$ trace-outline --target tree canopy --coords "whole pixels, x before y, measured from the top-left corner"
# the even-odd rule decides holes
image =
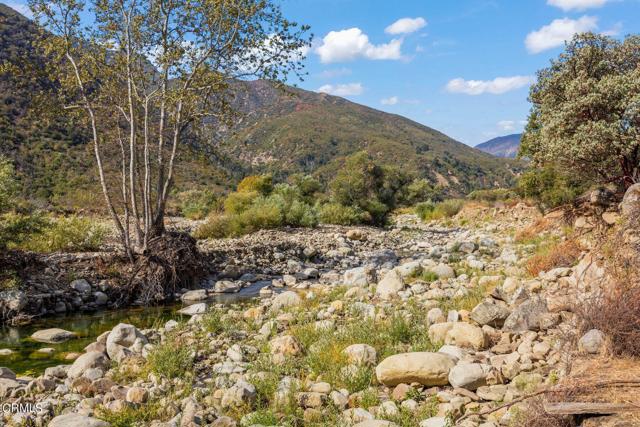
[[[622,42],[607,36],[586,33],[577,35],[566,46],[565,51],[546,68],[538,72],[537,81],[530,90],[530,100],[533,105],[522,143],[520,155],[530,158],[537,165],[557,163],[565,172],[573,173],[583,179],[601,183],[614,181],[627,186],[640,180],[640,36],[628,36]]]
[[[144,252],[150,239],[164,233],[164,214],[173,184],[175,163],[181,146],[200,129],[225,125],[231,116],[233,91],[228,89],[240,79],[263,78],[280,84],[291,74],[301,76],[304,53],[309,44],[308,27],[287,20],[272,0],[87,0],[30,0],[30,6],[44,33],[39,46],[49,60],[45,71],[58,83],[55,89],[61,108],[74,114],[84,122],[91,133],[99,178],[108,208],[129,257],[136,251]],[[120,182],[109,182],[105,168],[111,166],[120,176]],[[118,161],[105,162],[105,156],[115,157]],[[136,242],[129,241],[132,233]]]

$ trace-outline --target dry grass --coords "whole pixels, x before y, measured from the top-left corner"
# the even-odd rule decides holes
[[[526,266],[526,270],[531,276],[536,277],[541,272],[548,271],[555,268],[564,267],[571,267],[577,262],[582,250],[581,246],[574,240],[568,240],[563,242],[546,246],[542,246],[538,252],[527,261]]]
[[[609,349],[612,355],[627,357],[640,357],[640,286],[618,286],[581,304],[578,310],[581,320],[581,331],[585,332],[591,329],[597,329],[603,332],[607,337]]]
[[[531,241],[550,229],[553,225],[552,221],[545,217],[540,217],[534,221],[531,225],[521,230],[516,233],[514,238],[516,243],[523,243]]]

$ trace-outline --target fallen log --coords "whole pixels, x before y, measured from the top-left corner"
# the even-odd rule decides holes
[[[554,415],[609,415],[627,412],[635,412],[640,411],[639,407],[634,405],[621,403],[622,404],[608,403],[586,402],[546,402],[543,406],[545,411],[549,414]]]

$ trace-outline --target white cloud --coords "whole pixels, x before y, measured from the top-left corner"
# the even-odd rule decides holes
[[[553,6],[557,7],[561,9],[566,12],[572,10],[584,10],[590,8],[598,8],[603,6],[610,0],[547,0],[547,4]]]
[[[563,45],[564,42],[572,38],[574,34],[584,32],[593,31],[598,28],[598,18],[590,16],[583,16],[576,20],[566,18],[553,20],[550,24],[528,34],[525,41],[525,45],[530,53],[537,53]]]
[[[5,3],[6,5],[15,10],[21,14],[29,18],[32,18],[33,16],[30,9],[27,4],[26,4],[10,1]]]
[[[326,93],[331,95],[340,96],[356,96],[362,94],[364,90],[364,88],[361,83],[349,83],[347,84],[339,84],[335,85],[329,84],[324,85],[317,89],[317,92]]]
[[[403,18],[396,21],[385,29],[386,33],[395,35],[400,34],[406,34],[414,32],[426,26],[427,22],[424,18],[420,17],[415,18]]]
[[[516,122],[512,120],[502,120],[497,123],[498,126],[501,130],[506,131],[511,131],[515,130],[516,126]]]
[[[380,101],[382,105],[395,105],[399,102],[399,98],[396,96],[392,96],[388,98],[385,98]]]
[[[320,46],[316,48],[316,52],[320,57],[321,63],[329,63],[353,60],[359,58],[363,58],[375,60],[395,60],[402,59],[401,48],[402,44],[402,40],[398,39],[391,40],[389,43],[376,45],[372,44],[369,40],[368,36],[358,28],[353,28],[339,31],[331,31],[324,37]]]
[[[480,95],[485,93],[494,94],[501,94],[527,86],[533,82],[534,78],[530,76],[512,76],[510,77],[499,77],[492,80],[483,81],[481,80],[467,80],[460,78],[452,79],[446,86],[446,91],[453,93],[461,93],[469,95]]]

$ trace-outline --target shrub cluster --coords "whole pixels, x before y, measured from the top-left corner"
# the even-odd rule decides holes
[[[548,165],[541,168],[530,169],[521,176],[516,185],[516,191],[521,197],[534,199],[542,209],[550,209],[561,205],[570,203],[580,194],[585,190],[588,184],[578,178],[570,176],[561,172],[553,165]]]
[[[415,210],[417,215],[424,221],[428,221],[453,217],[461,210],[464,205],[464,201],[457,199],[452,199],[437,203],[434,203],[430,201],[417,204]]]
[[[262,229],[270,229],[282,226],[307,227],[315,227],[318,223],[318,217],[317,210],[307,201],[314,195],[307,193],[314,190],[315,186],[309,184],[309,179],[304,180],[304,186],[291,185],[286,183],[274,185],[270,176],[249,176],[241,181],[236,192],[229,194],[223,202],[223,212],[216,212],[209,216],[207,222],[196,231],[196,238],[209,238],[236,237]]]

